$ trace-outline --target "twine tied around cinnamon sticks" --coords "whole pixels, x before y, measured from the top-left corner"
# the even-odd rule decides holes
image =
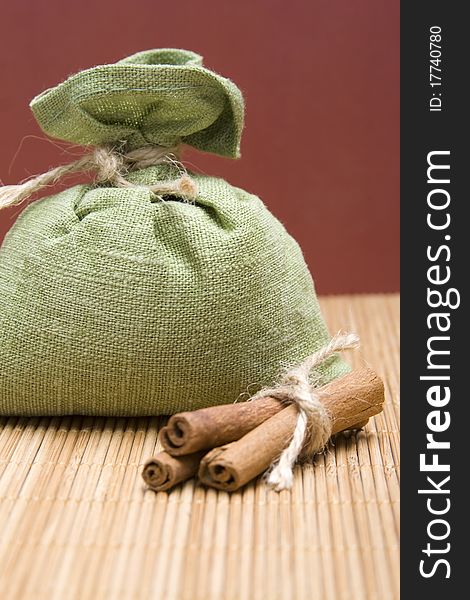
[[[292,466],[300,453],[310,454],[323,448],[329,435],[334,435],[342,431],[362,429],[371,417],[382,412],[384,399],[384,385],[380,377],[368,367],[357,369],[320,387],[316,387],[309,371],[335,352],[356,347],[358,342],[357,335],[338,336],[299,366],[287,372],[277,387],[262,390],[252,401],[218,405],[193,411],[182,412],[171,416],[166,426],[161,429],[159,439],[164,449],[146,462],[142,475],[148,486],[155,491],[169,490],[179,483],[196,475],[201,483],[223,491],[236,491],[260,474],[267,472],[271,474],[281,464],[281,474],[271,478],[271,484],[277,492],[292,484]],[[320,432],[314,433],[313,428],[321,420]],[[285,451],[285,462],[279,461]]]
[[[292,403],[296,405],[298,412],[297,422],[290,442],[270,471],[267,478],[268,484],[278,491],[291,488],[293,481],[293,468],[301,454],[312,455],[323,450],[331,436],[332,430],[332,421],[325,407],[321,402],[319,390],[312,385],[310,381],[311,371],[337,352],[353,349],[359,347],[359,337],[355,334],[338,334],[331,339],[329,343],[310,356],[301,364],[287,371],[277,386],[263,389],[251,398],[251,402],[268,397],[273,397],[285,403]]]
[[[159,146],[146,146],[127,152],[112,146],[99,146],[94,148],[92,152],[71,163],[54,168],[44,173],[31,178],[20,184],[0,186],[0,209],[19,204],[35,193],[57,183],[66,176],[77,173],[94,172],[96,183],[108,183],[119,188],[146,188],[158,196],[169,195],[176,196],[188,201],[196,200],[197,193],[197,185],[178,161],[178,147],[170,148]],[[131,172],[166,162],[174,164],[181,168],[181,175],[177,180],[159,181],[153,185],[145,186],[132,183],[126,179],[126,175]]]

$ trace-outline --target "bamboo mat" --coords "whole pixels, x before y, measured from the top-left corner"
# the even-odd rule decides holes
[[[106,419],[88,418],[0,419],[0,598],[28,600],[111,599],[220,600],[394,600],[398,598],[399,459],[398,346],[398,297],[393,295],[327,297],[320,300],[331,330],[354,330],[362,336],[362,350],[350,355],[355,367],[367,362],[386,382],[386,405],[384,413],[371,420],[364,431],[349,437],[339,435],[329,453],[316,459],[315,464],[296,468],[294,491],[277,494],[260,482],[247,486],[242,492],[230,494],[201,488],[191,481],[169,493],[145,490],[140,474],[143,462],[156,451],[159,419]]]

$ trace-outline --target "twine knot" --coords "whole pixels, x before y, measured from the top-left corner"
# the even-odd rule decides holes
[[[263,389],[254,396],[252,400],[270,396],[285,402],[296,404],[298,411],[298,416],[292,439],[268,474],[267,481],[276,491],[291,488],[293,483],[293,467],[301,455],[310,456],[324,449],[331,435],[332,429],[332,422],[328,413],[321,401],[321,388],[314,387],[310,381],[312,369],[321,364],[331,356],[337,352],[358,347],[360,338],[355,334],[345,334],[333,337],[328,344],[307,358],[303,363],[287,371],[276,387]]]
[[[17,185],[0,186],[0,209],[10,206],[19,204],[35,193],[49,186],[56,184],[65,176],[89,171],[94,172],[96,183],[109,183],[116,187],[123,188],[146,188],[158,196],[171,195],[176,196],[188,201],[194,201],[197,196],[197,185],[178,160],[179,147],[169,148],[158,146],[146,146],[127,152],[122,152],[119,148],[104,146],[98,146],[90,153],[71,163],[57,167]],[[179,179],[166,181],[159,181],[152,185],[140,185],[129,182],[126,177],[130,172],[156,165],[168,162],[179,167],[181,173]]]
[[[90,170],[95,170],[95,181],[99,183],[103,183],[107,182],[114,183],[117,177],[126,175],[128,170],[123,155],[114,151],[110,151],[105,147],[96,147],[90,157]]]

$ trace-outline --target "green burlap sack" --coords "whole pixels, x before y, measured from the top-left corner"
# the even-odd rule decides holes
[[[174,196],[158,196],[145,187],[180,176],[180,167],[169,162],[128,173],[129,189],[106,183],[80,185],[34,203],[24,210],[7,236],[0,251],[0,413],[12,415],[137,415],[164,414],[234,401],[242,394],[252,393],[275,380],[282,368],[299,362],[329,340],[315,294],[313,283],[298,245],[256,196],[234,187],[222,179],[190,173],[199,190],[193,203]],[[81,145],[98,145],[127,142],[126,149],[151,145],[172,146],[182,143],[225,156],[237,157],[243,122],[243,98],[234,83],[205,69],[198,54],[180,50],[159,50],[140,53],[116,64],[85,70],[33,100],[31,107],[45,133]],[[338,357],[324,364],[319,374],[325,383],[349,369]],[[265,165],[259,172],[262,178],[269,169]]]

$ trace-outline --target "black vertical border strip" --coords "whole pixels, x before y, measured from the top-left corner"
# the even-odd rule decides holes
[[[469,198],[466,188],[470,166],[468,100],[466,96],[470,35],[470,25],[464,16],[465,3],[428,0],[401,3],[401,324],[402,535],[401,544],[401,598],[408,599],[422,598],[428,600],[467,596],[466,574],[468,570],[466,544],[470,524],[470,505],[466,489],[469,469],[466,459],[470,434],[466,427],[470,394],[465,380],[468,373],[470,383],[470,350],[465,342],[468,329],[468,282],[470,270],[470,229],[465,217]],[[419,454],[426,452],[427,416],[433,408],[427,403],[426,392],[431,383],[420,381],[420,375],[426,374],[428,337],[434,334],[428,329],[426,318],[433,310],[427,306],[427,270],[431,264],[426,255],[428,244],[434,248],[447,243],[451,252],[450,262],[440,261],[441,267],[450,266],[451,278],[447,287],[458,288],[461,299],[460,307],[453,309],[438,308],[450,313],[450,356],[444,357],[442,362],[450,363],[450,402],[442,411],[449,410],[451,418],[450,428],[435,438],[451,442],[450,450],[439,451],[439,462],[450,462],[450,473],[422,473],[419,467]],[[427,181],[427,154],[436,150],[450,150],[450,185],[444,186],[451,195],[451,226],[444,232],[433,231],[427,225],[427,195],[431,188]],[[429,101],[433,93],[429,83],[429,40],[431,26],[440,26],[442,30],[442,112],[429,112]],[[435,498],[435,507],[444,507],[446,496],[451,500],[450,511],[441,517],[447,520],[451,528],[449,537],[439,542],[428,538],[427,527],[434,517],[427,509],[427,497]],[[438,482],[450,474],[450,494],[429,496],[417,492],[432,487],[426,481],[427,474]],[[440,564],[432,577],[424,578],[419,573],[420,561],[425,560],[425,569],[428,573],[439,558],[449,560],[451,577],[446,579],[447,568]],[[423,552],[429,542],[433,550],[442,550],[450,544],[450,551],[427,556]],[[438,535],[445,533],[444,525],[434,527],[433,532]],[[452,236],[449,241],[443,239],[445,234]]]

